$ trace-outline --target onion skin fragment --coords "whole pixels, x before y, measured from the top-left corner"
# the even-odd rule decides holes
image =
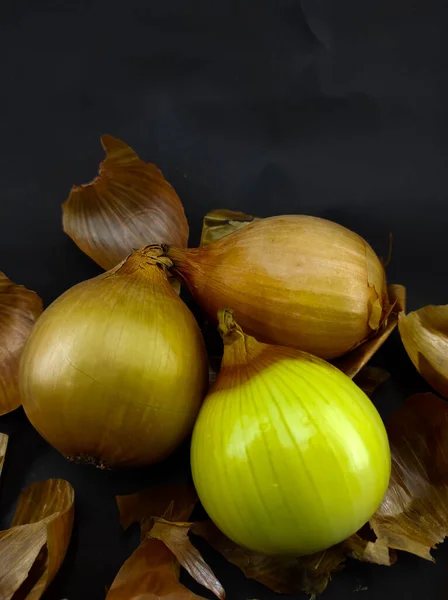
[[[17,285],[7,277],[4,273],[0,272],[0,415],[7,414],[20,406],[21,402],[19,390],[19,371],[20,359],[27,340],[36,320],[43,311],[42,299],[34,292],[21,285]]]
[[[401,314],[399,320],[399,331],[404,346],[409,357],[420,374],[438,393],[448,398],[448,305],[436,306],[429,305],[408,314]]]
[[[182,203],[174,189],[165,179],[159,169],[153,164],[142,161],[134,150],[124,142],[109,135],[105,135],[100,139],[107,156],[99,168],[99,174],[91,183],[73,186],[67,201],[63,205],[63,229],[82,251],[105,269],[113,268],[135,249],[154,243],[169,243],[185,247],[188,241],[189,229]]]
[[[344,541],[370,519],[382,501],[389,482],[391,463],[387,434],[381,418],[368,398],[347,376],[323,360],[290,348],[263,344],[244,334],[228,311],[220,311],[220,330],[224,340],[224,355],[220,374],[205,400],[194,428],[191,452],[192,474],[199,498],[210,517],[224,534],[239,545],[264,554],[308,555]]]
[[[236,318],[246,332],[263,342],[295,347],[326,359],[332,359],[345,354],[376,333],[386,318],[389,306],[384,268],[371,247],[358,235],[339,225],[320,218],[296,215],[287,215],[258,220],[233,233],[198,248],[166,248],[166,254],[174,263],[174,273],[184,282],[203,309],[214,319],[221,306],[228,306],[234,310]]]
[[[157,462],[169,455],[191,431],[207,386],[207,357],[201,333],[193,315],[169,285],[162,258],[153,257],[151,251],[143,248],[114,269],[68,290],[47,309],[38,321],[27,343],[21,363],[21,391],[25,412],[33,425],[49,443],[70,459],[106,468],[139,466]]]

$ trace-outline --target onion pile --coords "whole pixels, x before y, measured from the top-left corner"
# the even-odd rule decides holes
[[[100,276],[71,288],[44,311],[32,331],[21,360],[20,388],[24,409],[31,422],[46,440],[70,459],[103,467],[139,466],[156,462],[171,453],[191,431],[206,388],[208,367],[205,348],[200,330],[192,314],[169,285],[163,259],[149,248],[134,253],[121,264]]]
[[[107,154],[98,178],[89,185],[74,188],[64,208],[64,229],[87,254],[110,271],[70,289],[45,310],[34,327],[20,359],[20,394],[26,415],[44,438],[69,459],[106,468],[152,465],[168,456],[193,430],[191,457],[193,477],[200,499],[212,519],[232,541],[265,554],[309,554],[341,542],[359,529],[373,514],[384,496],[390,476],[390,451],[383,423],[367,396],[343,373],[323,360],[342,356],[376,334],[390,313],[384,266],[362,237],[335,223],[314,217],[293,215],[256,219],[242,213],[216,211],[208,216],[206,233],[199,248],[185,248],[189,228],[179,198],[154,165],[144,163],[125,143],[105,135],[103,141]],[[168,282],[174,276],[185,283],[202,308],[215,320],[217,313],[225,350],[221,371],[206,399],[208,363],[203,337],[196,320]],[[135,244],[147,244],[116,265]]]
[[[380,261],[372,249],[360,236],[337,224],[323,219],[307,216],[292,215],[268,218],[256,221],[235,232],[196,249],[165,247],[166,255],[172,260],[175,274],[186,284],[197,301],[213,319],[221,306],[229,306],[234,310],[236,318],[246,332],[264,342],[295,347],[326,359],[336,358],[352,350],[375,333],[384,321],[389,309],[385,272]]]
[[[323,360],[291,348],[262,344],[244,333],[229,310],[220,310],[219,327],[224,343],[224,355],[219,376],[203,404],[193,432],[191,458],[194,483],[203,506],[221,531],[238,544],[262,553],[304,555],[327,548],[344,540],[366,523],[381,503],[389,482],[391,463],[388,439],[382,420],[367,396],[344,374]]]

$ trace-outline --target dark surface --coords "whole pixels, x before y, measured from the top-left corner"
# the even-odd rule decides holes
[[[62,232],[60,207],[73,184],[91,180],[103,155],[98,137],[107,132],[129,142],[143,158],[160,166],[183,200],[191,227],[191,245],[198,243],[202,215],[211,208],[226,207],[264,216],[296,211],[328,217],[354,229],[369,240],[380,255],[387,254],[389,230],[394,234],[394,251],[388,279],[407,285],[409,308],[447,301],[448,277],[447,195],[448,191],[448,83],[448,4],[429,0],[305,0],[185,1],[2,0],[0,7],[1,90],[0,111],[2,158],[0,165],[0,269],[17,282],[36,290],[47,304],[72,285],[101,271]],[[45,597],[49,600],[100,600],[121,565],[138,542],[138,532],[122,533],[113,496],[134,491],[150,483],[189,478],[187,446],[162,465],[135,472],[107,473],[71,465],[49,447],[29,425],[21,409],[0,419],[0,430],[12,435],[0,498],[0,526],[7,528],[19,490],[32,481],[61,476],[72,482],[76,492],[76,526],[66,562]],[[403,554],[392,569],[352,563],[334,579],[323,597],[330,600],[353,598],[373,599],[446,600],[448,580],[448,545],[435,552],[436,565]],[[409,392],[424,388],[395,335],[374,360],[390,369],[393,377],[374,398],[385,419]],[[277,598],[260,585],[248,581],[215,553],[205,553],[232,600]]]

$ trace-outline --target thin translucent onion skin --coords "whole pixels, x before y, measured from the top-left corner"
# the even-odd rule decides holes
[[[21,363],[20,385],[24,409],[31,422],[44,438],[65,456],[74,460],[111,468],[147,465],[159,461],[171,453],[191,431],[206,389],[207,381],[207,357],[201,333],[192,314],[169,285],[164,270],[139,250],[121,265],[98,277],[71,288],[51,305],[38,320],[27,343]]]
[[[366,523],[379,506],[388,486],[391,462],[387,435],[380,416],[366,395],[344,374],[324,361],[293,349],[262,344],[234,329],[224,336],[225,347],[221,373],[204,402],[193,432],[191,455],[193,478],[201,502],[215,524],[231,539],[244,547],[268,554],[306,555],[329,547],[344,540]]]
[[[174,263],[174,271],[186,284],[197,301],[213,319],[221,306],[229,306],[234,310],[236,318],[246,332],[264,342],[295,347],[326,359],[331,359],[342,355],[354,348],[377,331],[384,319],[388,306],[385,272],[380,261],[372,249],[360,236],[333,222],[309,216],[288,215],[258,220],[238,231],[199,248],[168,248],[167,255]]]

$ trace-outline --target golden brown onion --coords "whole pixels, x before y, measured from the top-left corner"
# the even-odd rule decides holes
[[[182,247],[187,245],[189,229],[182,204],[174,189],[164,178],[160,170],[153,164],[143,162],[128,144],[106,134],[101,140],[107,156],[100,166],[98,176],[91,183],[73,187],[67,200],[63,206],[63,229],[84,252],[105,269],[110,269],[116,265],[134,250],[151,243],[165,243],[177,245]]]
[[[205,391],[207,376],[207,359],[201,333],[194,317],[169,284],[161,258],[147,249],[136,252],[120,265],[100,276],[71,288],[45,311],[34,328],[25,349],[21,364],[21,390],[24,409],[31,422],[47,441],[69,458],[106,467],[135,466],[153,463],[167,456],[190,432]]]
[[[243,329],[261,341],[296,347],[321,357],[329,359],[345,354],[376,332],[385,319],[389,307],[385,274],[382,264],[370,246],[360,236],[333,222],[309,216],[288,215],[262,219],[207,245],[195,249],[167,248],[165,253],[174,262],[174,272],[185,282],[196,299],[213,319],[221,306],[230,306]]]

